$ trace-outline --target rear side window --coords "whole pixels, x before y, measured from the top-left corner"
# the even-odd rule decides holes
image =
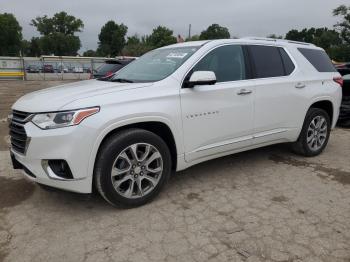
[[[284,49],[283,48],[279,48],[279,49],[282,59],[284,66],[285,71],[285,75],[289,75],[294,71],[295,67],[295,66],[291,59]]]
[[[278,47],[268,46],[262,46],[254,45],[249,47],[250,55],[252,60],[255,73],[255,78],[263,78],[274,77],[285,76],[285,71],[281,55]]]
[[[302,48],[298,48],[298,49],[303,55],[314,67],[317,71],[322,72],[337,72],[329,57],[328,56],[325,51],[321,50]]]

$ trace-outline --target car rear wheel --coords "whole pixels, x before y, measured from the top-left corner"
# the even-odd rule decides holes
[[[160,137],[153,133],[142,129],[131,129],[117,133],[106,140],[103,144],[100,150],[96,161],[94,177],[96,186],[100,194],[110,203],[117,206],[132,207],[143,205],[153,199],[160,191],[170,176],[171,170],[171,159],[170,152],[166,144]]]
[[[303,126],[302,130],[298,139],[292,146],[294,152],[301,155],[309,157],[316,156],[320,154],[324,149],[327,146],[330,134],[331,129],[331,125],[329,116],[325,110],[318,108],[310,108],[306,116]]]

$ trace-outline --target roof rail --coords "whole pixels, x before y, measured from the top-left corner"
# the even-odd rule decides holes
[[[266,41],[277,42],[281,42],[295,44],[311,46],[314,46],[314,44],[303,42],[290,40],[282,39],[267,38],[261,37],[244,37],[241,39],[257,40]]]

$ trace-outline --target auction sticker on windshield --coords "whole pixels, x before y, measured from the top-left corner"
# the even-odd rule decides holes
[[[167,55],[167,58],[177,58],[182,59],[188,55],[188,53],[169,53],[171,54]]]

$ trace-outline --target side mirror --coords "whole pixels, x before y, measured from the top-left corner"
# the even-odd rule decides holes
[[[215,73],[212,71],[195,71],[193,73],[188,81],[188,87],[193,87],[197,85],[214,85],[216,82],[217,81]]]

